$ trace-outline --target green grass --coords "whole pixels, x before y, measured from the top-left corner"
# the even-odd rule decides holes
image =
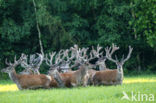
[[[131,103],[135,101],[124,100],[121,100],[122,96],[123,96],[122,92],[125,91],[130,97],[131,95],[131,91],[132,91],[136,94],[140,93],[141,94],[154,94],[155,98],[155,102],[151,102],[154,103],[156,102],[156,75],[145,75],[143,76],[137,76],[125,77],[123,85],[113,86],[104,86],[94,87],[92,86],[88,87],[84,87],[59,89],[50,89],[46,90],[42,89],[36,90],[25,90],[19,91],[16,86],[15,84],[10,81],[0,81],[0,103]],[[145,103],[145,101],[144,101],[140,103]],[[148,100],[147,103],[150,103]]]

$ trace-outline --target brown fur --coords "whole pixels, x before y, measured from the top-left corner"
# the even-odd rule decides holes
[[[51,88],[57,88],[58,87],[58,83],[56,81],[53,77],[54,76],[51,76],[51,80],[50,85]]]
[[[92,85],[93,81],[92,83],[93,79],[94,74],[95,76],[96,70],[92,69],[89,69],[86,75],[85,76],[83,82],[84,80],[83,84],[84,82],[83,86]]]
[[[81,66],[78,70],[74,71],[72,71],[64,73],[60,73],[60,75],[62,79],[62,80],[64,83],[66,87],[73,87],[78,86],[82,84],[82,81],[86,73],[86,66],[82,65],[84,66]]]
[[[109,69],[110,70],[97,71],[93,77],[93,84],[96,85],[112,85],[117,82],[117,76],[118,72],[117,69],[113,70]]]
[[[47,77],[47,76],[43,74],[35,75],[36,74],[32,75],[30,75],[22,74],[24,75],[20,74],[16,74],[16,73],[15,69],[12,73],[13,77],[13,81],[16,83],[20,90],[21,89],[34,89],[42,87],[45,88],[49,88],[50,87],[49,84],[50,86],[50,81]]]

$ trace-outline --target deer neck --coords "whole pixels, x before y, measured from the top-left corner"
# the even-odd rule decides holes
[[[58,71],[56,70],[55,69],[52,75],[57,82],[59,87],[64,87],[64,83]]]
[[[38,74],[39,76],[40,73],[37,68],[34,72],[34,74]]]
[[[86,66],[81,66],[78,72],[79,72],[80,75],[83,76],[86,74],[87,70]]]
[[[123,67],[122,66],[118,66],[117,69],[118,74],[117,75],[117,79],[120,83],[121,85],[124,77],[123,71]]]
[[[18,79],[15,69],[13,71],[9,73],[9,76],[12,81],[16,83],[18,82]]]
[[[104,62],[100,62],[99,64],[99,68],[100,72],[101,70],[105,70],[106,68],[106,64]]]
[[[81,66],[79,70],[77,70],[76,74],[77,78],[76,76],[77,82],[79,85],[82,83],[82,80],[85,75],[87,71],[87,68],[85,66]]]

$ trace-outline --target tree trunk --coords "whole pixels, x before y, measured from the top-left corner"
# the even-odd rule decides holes
[[[37,18],[37,13],[35,12],[37,12],[35,0],[33,0],[34,9],[36,18],[36,24],[38,25],[36,25],[38,33],[39,43],[40,47],[40,51],[42,54],[43,55],[44,55],[42,42],[41,39],[41,32],[39,26],[39,24]]]
[[[140,58],[140,54],[137,54],[137,58],[138,66],[138,71],[140,74],[141,70],[141,63]]]
[[[135,40],[137,38],[137,34],[136,29],[134,26],[133,29]],[[131,12],[133,19],[135,19],[135,13],[133,8],[132,7]],[[134,5],[133,4],[133,2],[131,0],[130,6]]]

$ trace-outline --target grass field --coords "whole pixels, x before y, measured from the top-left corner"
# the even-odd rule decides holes
[[[80,87],[69,89],[70,88],[60,89],[50,89],[46,90],[42,89],[36,90],[25,90],[19,91],[16,86],[15,84],[10,81],[0,81],[0,103],[133,103],[137,102],[142,103],[150,103],[149,99],[146,102],[146,98],[143,98],[143,101],[138,101],[142,94],[147,94],[148,98],[149,98],[150,98],[151,94],[155,96],[154,101],[150,102],[152,103],[156,103],[156,75],[145,75],[143,76],[137,76],[129,77],[125,77],[123,85],[113,86],[106,86],[92,87],[94,86],[86,87]],[[125,100],[127,99],[122,100],[121,98],[123,97],[123,91],[127,93],[130,98],[130,100]],[[132,100],[131,95],[132,95],[131,92],[133,92],[136,96],[137,101]]]

